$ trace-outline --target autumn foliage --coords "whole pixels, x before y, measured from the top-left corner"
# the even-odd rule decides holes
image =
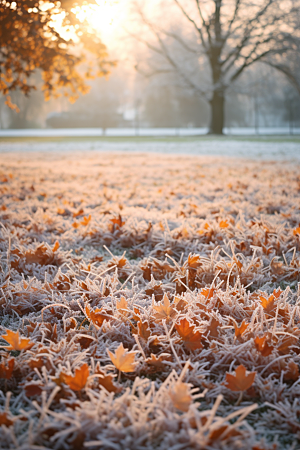
[[[3,155],[0,188],[0,244],[1,258],[0,283],[0,449],[11,450],[17,447],[74,450],[88,448],[106,450],[127,447],[134,450],[145,449],[279,450],[299,447],[299,391],[300,326],[298,285],[300,270],[298,223],[298,172],[291,166],[275,171],[276,163],[235,163],[231,161],[159,156],[155,164],[151,156],[94,154],[90,157],[72,155],[63,170],[61,156],[45,153],[41,160],[24,161],[25,155]],[[158,179],[163,179],[165,194],[161,195],[153,181],[153,169]],[[101,178],[107,188],[99,187],[99,167],[105,165]],[[269,209],[275,197],[281,214]],[[277,197],[269,196],[270,184],[274,184]],[[251,183],[259,183],[261,192],[257,194]],[[78,179],[72,171],[79,167]],[[139,169],[133,172],[133,160]]]
[[[6,102],[8,106],[17,109],[17,106],[12,103],[9,93],[18,89],[27,96],[31,90],[36,89],[35,84],[30,78],[37,70],[41,72],[43,83],[42,87],[46,100],[52,95],[61,95],[61,88],[71,101],[76,101],[80,92],[85,93],[89,89],[85,82],[85,78],[95,75],[104,75],[108,73],[113,63],[109,61],[106,48],[96,35],[90,32],[86,23],[79,22],[73,8],[79,3],[65,0],[50,2],[40,2],[35,0],[0,1],[0,40],[1,44],[0,53],[0,92],[6,96]],[[73,34],[68,38],[55,26],[55,22],[60,16],[64,16],[63,25],[65,29],[71,29]],[[86,62],[84,72],[77,67],[86,60],[86,51],[94,56],[94,67]],[[76,52],[74,48],[74,38],[78,41]]]

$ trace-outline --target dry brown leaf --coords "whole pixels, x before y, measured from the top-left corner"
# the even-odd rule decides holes
[[[129,351],[123,347],[123,343],[122,342],[116,350],[114,354],[107,349],[108,354],[115,367],[122,372],[134,372],[136,367],[138,363],[134,362],[135,358],[135,355],[139,352],[135,351]]]
[[[111,374],[107,374],[101,370],[100,365],[101,364],[97,363],[95,374],[100,375],[100,377],[97,377],[98,383],[103,387],[109,392],[113,392],[118,393],[122,391],[122,386],[119,386],[114,384],[114,380],[115,376]]]
[[[43,388],[43,384],[39,381],[33,381],[28,383],[26,383],[24,387],[24,390],[25,394],[28,398],[31,397],[42,394]]]
[[[235,392],[238,391],[245,391],[251,387],[254,382],[256,372],[247,372],[245,367],[243,365],[239,365],[235,370],[234,374],[226,373],[226,378],[224,383],[223,384],[229,389]]]
[[[168,362],[172,361],[172,359],[171,355],[167,353],[163,353],[158,356],[158,357],[155,355],[151,353],[151,357],[146,359],[145,362],[150,365],[162,370],[165,369],[166,365],[166,362]]]
[[[150,331],[148,322],[146,321],[142,322],[141,319],[137,324],[138,330],[138,334],[139,336],[147,341],[151,335],[151,331]]]
[[[11,358],[9,359],[4,361],[0,363],[0,378],[6,379],[10,379],[14,370],[15,358]]]
[[[8,413],[4,412],[0,412],[0,426],[3,425],[7,426],[5,427],[9,427],[14,424],[13,423],[13,422],[9,416]]]

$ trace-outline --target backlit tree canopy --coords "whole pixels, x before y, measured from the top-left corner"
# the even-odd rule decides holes
[[[44,98],[49,99],[51,95],[58,95],[60,88],[64,88],[64,95],[68,96],[71,101],[75,101],[80,92],[85,93],[88,89],[85,79],[94,75],[106,75],[113,63],[108,60],[108,55],[105,46],[95,34],[91,34],[87,24],[78,20],[73,7],[81,6],[73,0],[64,0],[51,2],[35,0],[20,0],[12,1],[0,0],[0,92],[7,97],[7,103],[10,107],[14,107],[10,99],[9,92],[18,89],[27,94],[36,87],[30,83],[30,75],[38,69],[42,72]],[[86,51],[93,55],[93,61],[97,60],[97,70],[92,72],[92,63],[87,61]],[[84,69],[80,70],[78,65],[85,61]]]
[[[282,61],[290,59],[290,54],[298,49],[299,35],[297,39],[297,18],[299,14],[299,1],[265,0],[165,0],[160,3],[161,18],[157,17],[153,20],[151,16],[153,9],[143,0],[135,0],[135,9],[138,13],[138,19],[150,33],[144,38],[140,32],[135,37],[146,44],[152,53],[150,74],[163,73],[172,69],[187,86],[210,103],[211,109],[211,133],[221,134],[224,126],[224,108],[226,92],[247,68],[260,61],[277,68],[280,60],[280,68],[283,73]]]

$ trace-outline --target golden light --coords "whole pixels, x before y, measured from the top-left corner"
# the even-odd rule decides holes
[[[74,11],[79,20],[87,20],[93,30],[98,33],[105,43],[111,44],[120,28],[125,24],[127,12],[124,0],[97,0],[97,5],[88,4],[80,7],[76,7]]]

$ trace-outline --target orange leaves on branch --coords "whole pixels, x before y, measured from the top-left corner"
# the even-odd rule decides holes
[[[178,332],[180,336],[183,341],[186,348],[190,350],[202,349],[203,347],[202,343],[201,342],[202,335],[199,331],[195,331],[196,326],[191,324],[190,323],[186,318],[182,318],[179,322],[175,324],[176,331]]]
[[[127,373],[128,372],[134,372],[137,365],[137,363],[133,361],[135,360],[135,355],[139,352],[133,351],[129,351],[123,347],[123,343],[122,342],[116,350],[114,355],[111,351],[110,352],[107,348],[107,352],[112,362],[119,371]]]
[[[255,378],[256,372],[247,372],[245,367],[243,365],[239,365],[235,370],[234,374],[226,373],[226,378],[224,383],[223,383],[226,387],[232,391],[236,392],[245,391],[251,387],[254,382]]]
[[[10,379],[12,375],[14,367],[15,362],[15,358],[11,358],[6,361],[4,361],[1,363],[0,364],[0,378],[6,379]]]
[[[175,308],[171,304],[167,295],[165,293],[161,302],[155,305],[154,303],[153,308],[156,312],[154,313],[154,317],[157,322],[159,322],[163,320],[170,321],[170,319],[174,318],[178,314]]]
[[[6,331],[6,335],[1,335],[1,337],[7,341],[10,345],[5,347],[4,348],[9,351],[19,351],[26,350],[24,351],[31,349],[34,345],[34,343],[30,341],[30,339],[25,338],[21,338],[19,334],[19,331],[15,332],[7,329]]]
[[[192,402],[192,397],[190,391],[190,386],[186,383],[181,382],[177,382],[174,386],[170,388],[169,394],[173,404],[176,408],[183,412],[187,412]]]
[[[89,369],[88,364],[84,363],[80,368],[75,369],[75,375],[68,375],[64,373],[62,373],[62,379],[64,383],[68,385],[71,389],[75,391],[79,391],[83,389],[85,386],[87,382],[89,375]]]

